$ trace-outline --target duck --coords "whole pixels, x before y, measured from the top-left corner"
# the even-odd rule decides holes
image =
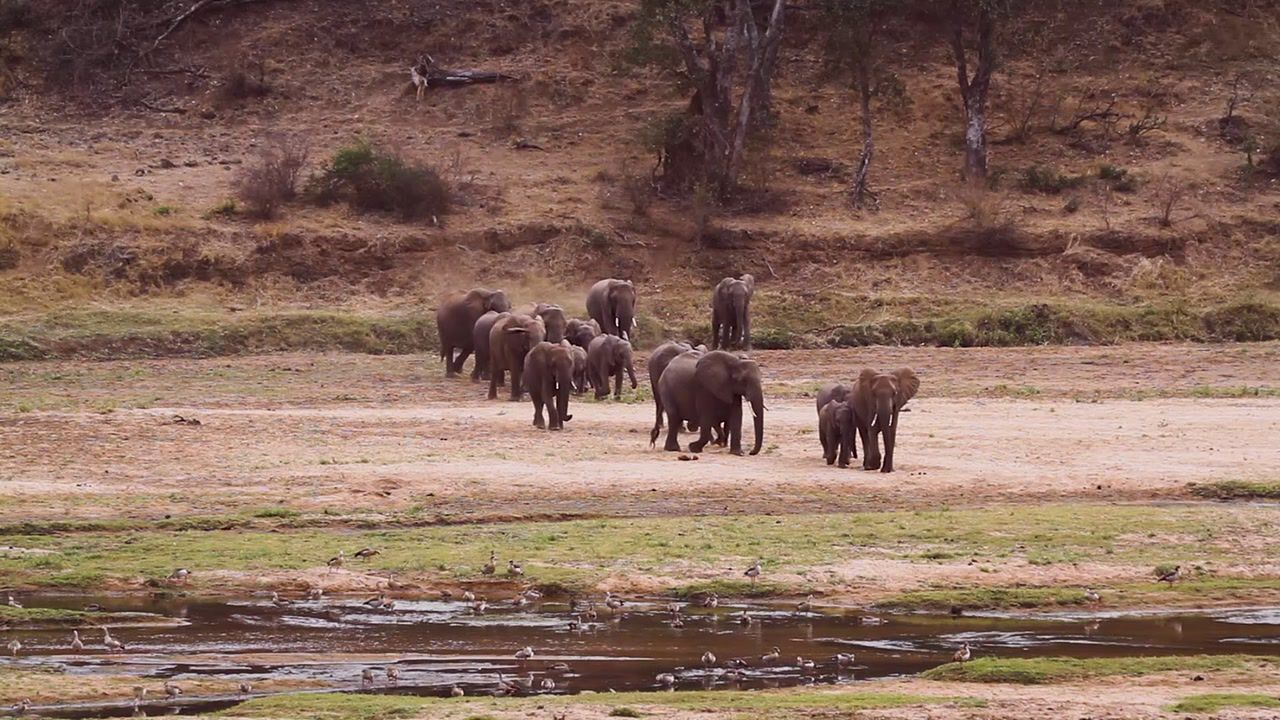
[[[583,613],[583,617],[588,621],[594,622],[598,618],[598,614],[595,608],[595,603],[591,601],[588,605],[587,610]]]
[[[667,672],[656,674],[655,681],[659,686],[669,688],[674,687],[677,681],[676,677],[673,673]]]
[[[455,685],[450,688],[450,697],[461,697],[465,696],[465,691],[459,686]]]
[[[813,595],[809,594],[805,600],[797,604],[796,609],[798,613],[809,613],[813,611],[814,606],[813,599]]]
[[[373,684],[375,679],[374,669],[370,668],[363,668],[361,674],[362,685],[368,686]]]
[[[492,550],[491,550],[488,562],[483,566],[481,572],[485,575],[493,575],[496,571],[496,553]]]
[[[712,667],[716,662],[716,655],[709,650],[706,650],[701,657],[701,661],[704,667]]]
[[[760,574],[762,561],[758,560],[744,572],[745,576],[750,578],[754,584]]]
[[[512,576],[522,576],[524,573],[522,566],[513,559],[510,559],[508,563],[507,575]]]
[[[103,640],[103,645],[107,648],[108,652],[115,653],[120,653],[125,651],[126,647],[122,642],[110,635],[108,627],[102,627],[104,635]]]
[[[710,609],[714,609],[718,607],[719,601],[718,595],[715,593],[710,593],[702,600],[702,607]]]
[[[168,577],[169,580],[184,583],[189,579],[191,572],[188,568],[180,567],[175,569],[174,569]]]
[[[239,682],[239,686],[238,690],[241,695],[247,695],[251,693],[253,688],[252,684],[247,681]]]
[[[387,598],[385,593],[379,593],[376,597],[370,598],[363,602],[364,606],[375,609],[380,608],[387,599]]]
[[[323,598],[324,592],[322,588],[318,587],[311,587],[308,592],[308,600],[315,602],[320,602]]]
[[[464,602],[473,602],[476,598],[475,594],[472,591],[468,590],[463,592],[462,598]]]
[[[744,609],[737,617],[737,622],[741,625],[746,626],[751,624],[753,620],[750,614]]]
[[[484,614],[487,608],[487,601],[482,595],[472,603],[471,608],[473,614]]]
[[[837,653],[833,658],[838,668],[845,668],[852,667],[855,663],[855,655],[852,653]]]
[[[744,658],[736,657],[727,662],[729,666],[736,669],[744,669],[749,667],[749,662]]]
[[[665,608],[668,613],[673,616],[679,616],[682,611],[682,607],[679,603],[675,602],[671,602]]]
[[[139,701],[144,700],[148,693],[148,688],[140,685],[135,685],[132,689],[135,700]]]
[[[31,699],[25,698],[11,706],[11,711],[16,715],[22,715],[29,711],[32,706]]]
[[[368,559],[380,554],[380,551],[369,547],[365,547],[356,552],[353,556],[359,559]]]
[[[276,607],[287,607],[292,605],[293,601],[281,597],[277,592],[273,591],[271,594],[271,603]]]
[[[164,683],[163,688],[166,695],[170,700],[176,700],[183,692],[182,688],[168,680],[167,679]]]
[[[796,665],[799,669],[808,671],[809,670],[813,670],[816,666],[815,661],[798,656],[796,657]]]
[[[395,667],[387,667],[385,671],[389,683],[393,684],[397,684],[400,677],[400,670]]]
[[[7,594],[7,605],[11,607],[20,609],[24,607],[21,603],[19,603],[11,594]]]
[[[569,620],[567,625],[567,629],[571,632],[579,631],[582,627],[582,622],[580,617]]]
[[[343,550],[339,550],[338,553],[327,561],[327,565],[330,573],[335,569],[341,569],[345,561],[345,554]]]
[[[396,599],[385,599],[381,605],[381,609],[387,611],[393,611],[396,606]]]
[[[517,608],[525,608],[530,605],[530,601],[526,597],[522,595],[518,595],[515,600],[514,603]]]
[[[766,654],[761,657],[762,662],[769,664],[778,661],[780,657],[780,650],[777,646],[773,647],[771,652]]]
[[[79,652],[83,650],[84,646],[82,639],[80,637],[78,630],[73,630],[73,638],[71,642],[70,647],[73,652]]]
[[[1100,594],[1091,588],[1086,588],[1084,597],[1088,603],[1095,605],[1102,603]]]
[[[552,672],[558,672],[562,673],[571,671],[570,667],[567,663],[561,662],[551,664],[547,667],[547,671]]]
[[[19,640],[15,638],[8,643],[6,647],[10,653],[12,657],[16,657],[23,646]]]
[[[669,622],[670,627],[678,629],[685,627],[685,623],[681,616],[676,615]]]
[[[953,662],[963,663],[969,661],[972,655],[970,644],[965,642],[960,649],[957,650],[953,655]]]
[[[1172,569],[1160,574],[1157,579],[1157,582],[1166,582],[1171,584],[1180,578],[1180,565],[1175,565]]]
[[[544,692],[549,692],[554,691],[556,684],[553,678],[545,677],[539,682],[539,688]]]
[[[525,646],[517,651],[513,656],[518,660],[525,660],[532,659],[535,654],[533,649],[529,646]]]
[[[543,593],[533,588],[527,588],[521,594],[522,596],[531,601],[541,600],[544,596]]]
[[[616,612],[624,606],[625,602],[622,598],[612,594],[610,591],[606,593],[605,601],[606,607],[610,609],[611,614],[616,614]]]

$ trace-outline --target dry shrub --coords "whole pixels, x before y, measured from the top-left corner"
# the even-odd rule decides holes
[[[632,214],[641,217],[647,216],[655,195],[655,189],[651,178],[641,174],[626,172],[621,179],[621,188],[624,196],[630,206]]]
[[[1172,227],[1177,220],[1174,215],[1187,204],[1194,192],[1194,187],[1188,181],[1166,175],[1156,181],[1154,185],[1156,210],[1157,210],[1156,220],[1161,227]]]
[[[260,60],[255,60],[234,66],[227,74],[221,87],[221,93],[224,99],[231,100],[239,100],[263,97],[271,93],[271,86],[268,81],[265,63]]]
[[[491,131],[500,136],[511,136],[520,132],[529,113],[529,96],[524,87],[518,84],[511,84],[502,90],[492,102],[489,107],[489,123]]]
[[[1005,195],[978,183],[963,183],[954,193],[955,199],[966,211],[965,219],[972,220],[976,227],[983,230],[1004,228],[1012,224],[1007,212]]]
[[[1192,278],[1188,271],[1176,265],[1166,257],[1151,258],[1143,257],[1135,265],[1129,277],[1129,284],[1132,289],[1155,291],[1163,293],[1174,292],[1179,293],[1184,292],[1191,286]]]
[[[287,135],[273,135],[262,146],[258,159],[241,170],[235,181],[236,195],[251,216],[263,219],[274,217],[280,206],[296,197],[298,180],[309,156],[309,145],[304,139]]]

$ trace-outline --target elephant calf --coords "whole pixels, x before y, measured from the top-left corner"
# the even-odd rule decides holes
[[[859,434],[862,440],[864,451],[863,469],[868,470],[879,470],[885,473],[892,472],[899,412],[918,391],[921,381],[910,368],[902,368],[889,373],[879,373],[870,369],[864,369],[853,389],[850,402],[853,406]],[[884,455],[882,460],[877,439],[881,433],[884,437]]]
[[[533,425],[553,431],[563,429],[564,423],[573,418],[568,413],[569,396],[572,389],[573,357],[568,343],[552,343],[544,341],[534,346],[524,358],[522,382],[529,394],[535,409]],[[544,404],[547,410],[547,422],[543,418]]]
[[[600,335],[592,340],[588,349],[587,364],[589,376],[595,391],[595,399],[604,399],[608,394],[610,377],[614,377],[614,399],[620,399],[624,370],[629,376],[632,390],[638,386],[634,369],[632,348],[629,342],[615,335]]]
[[[567,339],[561,344],[568,348],[572,356],[573,362],[573,371],[572,375],[573,381],[574,393],[580,395],[584,394],[588,385],[588,355],[586,349],[577,345],[571,344]]]
[[[819,434],[827,465],[837,464],[841,468],[848,468],[851,452],[857,457],[854,449],[855,419],[853,410],[847,402],[839,400],[832,400],[824,405],[819,413]]]
[[[816,407],[819,419],[819,436],[827,462],[832,465],[828,450],[829,445],[827,435],[823,429],[823,412],[825,407],[834,402],[843,403],[849,412],[848,425],[841,424],[839,429],[853,459],[858,457],[855,437],[857,429],[856,418],[851,401],[853,390],[851,386],[837,383],[824,386],[818,392],[816,398]],[[847,467],[849,458],[845,457],[840,467]],[[844,419],[844,412],[840,411],[837,416]],[[845,435],[847,430],[847,439]]]
[[[575,318],[567,320],[565,336],[571,343],[585,350],[589,347],[590,341],[603,332],[600,326],[595,320],[585,320]]]

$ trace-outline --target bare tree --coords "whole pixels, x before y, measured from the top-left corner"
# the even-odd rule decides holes
[[[1012,9],[1013,0],[950,0],[950,45],[957,73],[958,84],[965,120],[965,150],[963,177],[971,182],[985,180],[987,173],[987,109],[992,77],[997,64],[996,37],[998,18]]]
[[[1254,99],[1256,92],[1247,74],[1243,72],[1237,72],[1233,77],[1230,83],[1230,93],[1226,105],[1225,113],[1219,120],[1220,126],[1224,128],[1230,127],[1234,123],[1237,111],[1243,106]]]
[[[642,4],[642,17],[658,22],[678,50],[686,72],[696,90],[689,109],[699,120],[705,180],[722,196],[728,195],[736,187],[749,132],[756,120],[753,114],[767,104],[783,31],[786,0],[772,0],[766,5],[758,0],[645,0]],[[767,15],[756,10],[768,6]]]

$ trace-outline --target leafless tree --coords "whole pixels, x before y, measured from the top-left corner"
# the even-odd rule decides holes
[[[1252,85],[1247,74],[1243,72],[1238,72],[1232,78],[1230,85],[1230,92],[1226,105],[1225,113],[1220,119],[1220,126],[1227,129],[1234,123],[1237,111],[1243,106],[1253,100],[1256,94],[1256,90]]]
[[[1012,11],[1017,0],[949,0],[950,26],[949,40],[955,66],[965,122],[965,154],[962,177],[970,181],[984,181],[987,174],[987,109],[992,77],[997,65],[997,26],[999,19]]]

